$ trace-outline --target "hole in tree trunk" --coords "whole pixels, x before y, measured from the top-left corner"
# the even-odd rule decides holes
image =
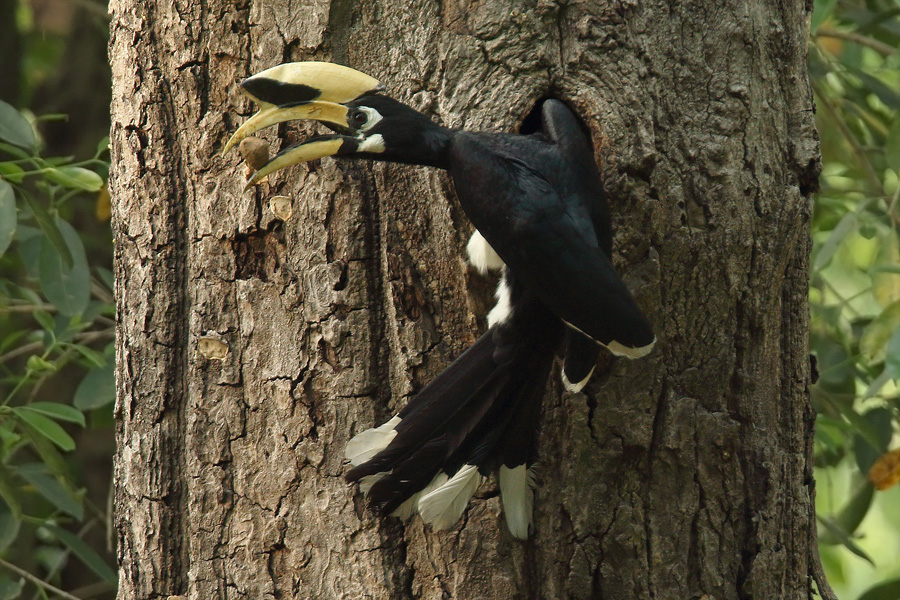
[[[543,105],[547,100],[554,99],[564,103],[574,114],[582,131],[590,143],[593,149],[593,142],[590,131],[585,122],[574,106],[568,102],[560,98],[555,98],[550,95],[544,95],[537,100],[531,109],[524,117],[518,129],[518,133],[526,135],[533,134],[541,130],[541,126],[542,122],[541,113]]]

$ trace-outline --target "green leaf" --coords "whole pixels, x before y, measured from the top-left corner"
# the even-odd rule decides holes
[[[881,437],[879,431],[874,428],[866,418],[855,411],[851,403],[835,401],[830,401],[829,406],[840,413],[850,424],[850,428],[855,435],[862,438],[866,442],[873,448],[878,448],[881,444]]]
[[[839,540],[839,542],[854,554],[867,561],[873,566],[876,566],[873,561],[856,543],[852,538],[837,525],[828,519],[818,517],[818,521],[824,526],[828,534]]]
[[[75,447],[75,442],[61,426],[49,418],[36,412],[27,410],[25,407],[16,407],[12,410],[21,420],[43,436],[52,442],[63,451],[72,451]]]
[[[871,274],[885,273],[900,274],[900,265],[875,265],[869,269],[868,274],[873,275]]]
[[[23,150],[20,148],[14,145],[2,142],[0,142],[0,151],[10,155],[17,159],[26,160],[32,158],[32,154]]]
[[[25,198],[31,210],[41,229],[62,257],[63,261],[67,268],[71,268],[73,264],[73,258],[65,239],[58,226],[57,222],[39,202],[26,195]]]
[[[91,192],[99,191],[103,185],[103,179],[97,173],[81,167],[67,166],[57,168],[51,167],[40,170],[47,178],[54,182],[67,188]]]
[[[79,353],[82,357],[92,364],[93,368],[99,368],[106,365],[106,361],[102,353],[87,347],[81,344],[73,343],[71,344],[67,344],[67,347],[72,349]]]
[[[17,214],[14,191],[11,185],[5,181],[0,180],[0,256],[4,253],[9,246],[15,234],[17,223]]]
[[[109,151],[110,144],[110,140],[109,136],[104,136],[98,143],[95,151],[94,158],[97,158],[105,152]]]
[[[113,366],[110,362],[110,364],[90,370],[76,390],[73,403],[78,408],[84,411],[96,409],[111,403],[115,400],[115,382]]]
[[[13,162],[0,162],[0,178],[13,183],[19,184],[25,179],[25,171],[17,164]]]
[[[841,219],[832,231],[828,238],[821,246],[814,259],[813,270],[818,271],[822,269],[830,263],[839,246],[843,241],[858,225],[858,218],[856,212],[849,212]]]
[[[814,435],[816,443],[822,445],[825,449],[837,455],[842,452],[846,438],[846,433],[850,426],[844,421],[840,419],[836,419],[820,413],[816,418]]]
[[[810,28],[811,32],[815,33],[821,25],[832,13],[833,8],[836,3],[836,0],[816,0],[814,4],[814,9],[811,18],[811,24]]]
[[[813,333],[811,337],[811,343],[818,359],[818,365],[820,376],[817,387],[827,390],[833,393],[853,393],[855,389],[854,374],[853,368],[845,349],[831,338]],[[833,322],[837,322],[839,318],[839,306],[834,315],[830,318]]]
[[[895,381],[900,380],[900,327],[893,333],[888,343],[885,358],[885,370]]]
[[[884,360],[887,345],[895,331],[900,325],[900,299],[888,306],[867,326],[860,339],[860,352],[872,363],[877,363]]]
[[[857,486],[852,496],[841,510],[831,521],[835,525],[841,529],[848,536],[852,536],[867,514],[873,500],[875,488],[868,480],[862,480]],[[832,535],[830,531],[826,531],[820,538],[820,542],[826,544],[838,544],[843,542],[836,536]]]
[[[34,131],[31,125],[28,121],[19,111],[9,104],[0,99],[0,140],[5,141],[27,150],[34,151],[36,141]]]
[[[47,113],[39,116],[34,119],[38,122],[65,122],[69,120],[69,115],[65,113]]]
[[[55,323],[51,315],[43,310],[37,310],[32,312],[32,316],[45,331],[51,332],[55,331]]]
[[[103,267],[95,267],[95,271],[98,277],[103,283],[107,288],[111,292],[115,290],[115,277],[111,270],[107,268]],[[900,267],[898,267],[898,272],[900,272]]]
[[[34,451],[36,451],[44,466],[49,472],[65,479],[71,479],[69,471],[68,464],[63,456],[53,443],[32,428],[27,427],[21,431],[23,436],[30,444]]]
[[[9,478],[9,469],[4,465],[0,465],[0,497],[15,516],[20,517],[22,513],[20,502],[18,498],[17,488]]]
[[[72,315],[80,313],[86,309],[90,299],[90,272],[83,244],[75,229],[67,221],[58,220],[57,226],[66,243],[72,258],[71,266],[67,267],[63,257],[57,252],[53,244],[42,239],[40,262],[40,278],[41,288],[48,300],[56,306],[63,315]]]
[[[25,583],[24,578],[21,578],[16,581],[14,581],[5,577],[0,577],[0,600],[15,600],[21,596]]]
[[[0,354],[7,352],[12,348],[18,346],[23,337],[31,333],[30,331],[22,330],[6,333],[0,340]]]
[[[49,361],[38,355],[30,355],[26,363],[27,371],[34,373],[51,373],[56,371],[56,367],[55,363]]]
[[[0,501],[0,554],[2,554],[15,540],[18,535],[21,523],[20,519],[8,505],[4,501]]]
[[[75,423],[85,427],[85,419],[83,413],[72,406],[64,404],[52,402],[34,402],[20,408],[27,410],[34,411],[54,419]]]
[[[53,524],[48,523],[43,525],[49,530],[70,549],[80,560],[100,577],[111,584],[117,582],[117,575],[109,565],[91,548],[80,538],[72,533]]]
[[[891,379],[891,371],[886,367],[877,377],[870,382],[860,399],[864,401],[878,394],[881,390]]]
[[[894,110],[900,109],[900,95],[899,95],[879,79],[852,65],[846,65],[851,72],[861,80],[866,92],[874,94],[887,106]]]
[[[866,424],[855,432],[853,444],[853,449],[858,468],[864,475],[868,472],[874,462],[887,451],[893,433],[892,426],[892,414],[889,409],[881,407],[870,410],[861,416],[861,421]]]
[[[57,156],[43,159],[45,165],[54,168],[62,167],[67,165],[75,160],[75,156]]]
[[[892,168],[896,171],[900,171],[900,118],[895,118],[891,126],[885,142],[885,153],[888,166]]]
[[[878,239],[880,247],[876,258],[877,262],[868,271],[872,281],[872,293],[879,304],[885,307],[900,299],[900,241],[896,232],[892,229],[882,228]]]
[[[33,280],[37,280],[39,273],[40,242],[43,235],[40,229],[24,225],[20,222],[16,235],[17,247],[18,254],[22,264],[25,268],[27,277]],[[39,305],[44,303],[44,299],[38,294],[27,288],[20,288],[20,292],[33,304]]]
[[[857,600],[900,600],[900,578],[880,583],[870,588],[861,595]]]
[[[15,467],[15,471],[24,479],[33,486],[38,493],[60,510],[80,521],[83,519],[84,511],[80,499],[75,496],[55,478],[46,472],[44,465],[38,464],[29,464]]]

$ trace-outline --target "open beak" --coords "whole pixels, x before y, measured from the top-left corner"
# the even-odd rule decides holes
[[[226,144],[223,151],[224,156],[231,148],[247,137],[269,126],[282,122],[291,120],[310,119],[328,123],[340,128],[347,128],[347,107],[340,104],[323,101],[313,101],[298,105],[284,107],[272,105],[265,106],[245,122],[241,126],[232,136]]]
[[[344,104],[365,94],[382,91],[384,87],[375,79],[351,68],[330,63],[310,61],[282,64],[263,71],[241,82],[241,90],[260,105],[260,110],[241,126],[226,143],[223,154],[247,137],[266,127],[289,120],[311,119],[328,124],[338,131],[348,130],[348,109]],[[288,165],[337,153],[349,137],[343,136],[328,136],[324,138],[317,138],[289,149],[298,159],[267,171],[271,172]],[[284,151],[256,173],[260,173],[290,152]],[[326,147],[335,151],[320,154]]]

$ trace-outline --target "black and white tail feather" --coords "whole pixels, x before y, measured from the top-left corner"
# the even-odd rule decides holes
[[[353,467],[346,477],[356,483],[379,513],[406,519],[418,512],[436,531],[446,529],[458,522],[475,491],[492,470],[497,472],[505,517],[511,534],[525,540],[532,529],[538,432],[541,402],[556,350],[564,340],[566,356],[561,375],[565,388],[576,393],[585,386],[593,372],[601,345],[557,318],[542,302],[525,290],[477,230],[468,244],[469,262],[480,272],[503,269],[496,293],[497,303],[487,316],[488,331],[386,423],[358,434],[347,444],[345,455]]]
[[[564,333],[564,324],[541,303],[519,285],[507,269],[498,288],[498,304],[489,317],[489,330],[409,402],[405,408],[383,425],[360,433],[349,442],[345,454],[353,466],[346,479],[359,482],[371,505],[382,514],[406,518],[417,512],[436,530],[448,529],[458,521],[477,488],[492,471],[499,471],[501,497],[508,526],[515,538],[526,539],[531,531],[535,482],[534,468],[541,401],[555,353]]]

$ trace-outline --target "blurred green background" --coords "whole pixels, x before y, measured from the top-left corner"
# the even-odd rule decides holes
[[[114,539],[110,518],[112,457],[115,449],[112,410],[115,392],[113,370],[114,311],[111,268],[112,250],[107,192],[110,73],[106,51],[109,21],[105,3],[88,0],[0,0],[0,321],[0,600],[19,598],[37,599],[73,595],[78,598],[115,598]]]
[[[114,309],[107,181],[110,75],[106,53],[109,20],[105,3],[91,0],[0,0],[0,225],[0,599],[114,598],[116,584],[111,506]],[[900,0],[851,1],[817,0],[810,27],[809,64],[816,100],[824,166],[813,221],[814,248],[810,286],[811,343],[819,378],[812,391],[818,417],[815,444],[820,548],[828,579],[841,600],[900,600],[900,485],[900,441],[900,247],[898,243],[900,174]]]
[[[816,99],[823,168],[813,221],[814,248],[810,284],[811,344],[820,375],[812,396],[817,416],[816,447],[817,510],[820,527],[820,552],[829,581],[841,600],[900,600],[900,488],[892,479],[900,478],[898,431],[900,360],[900,248],[898,244],[898,209],[900,161],[900,2],[887,0],[855,2],[817,0],[811,24],[809,67]]]

